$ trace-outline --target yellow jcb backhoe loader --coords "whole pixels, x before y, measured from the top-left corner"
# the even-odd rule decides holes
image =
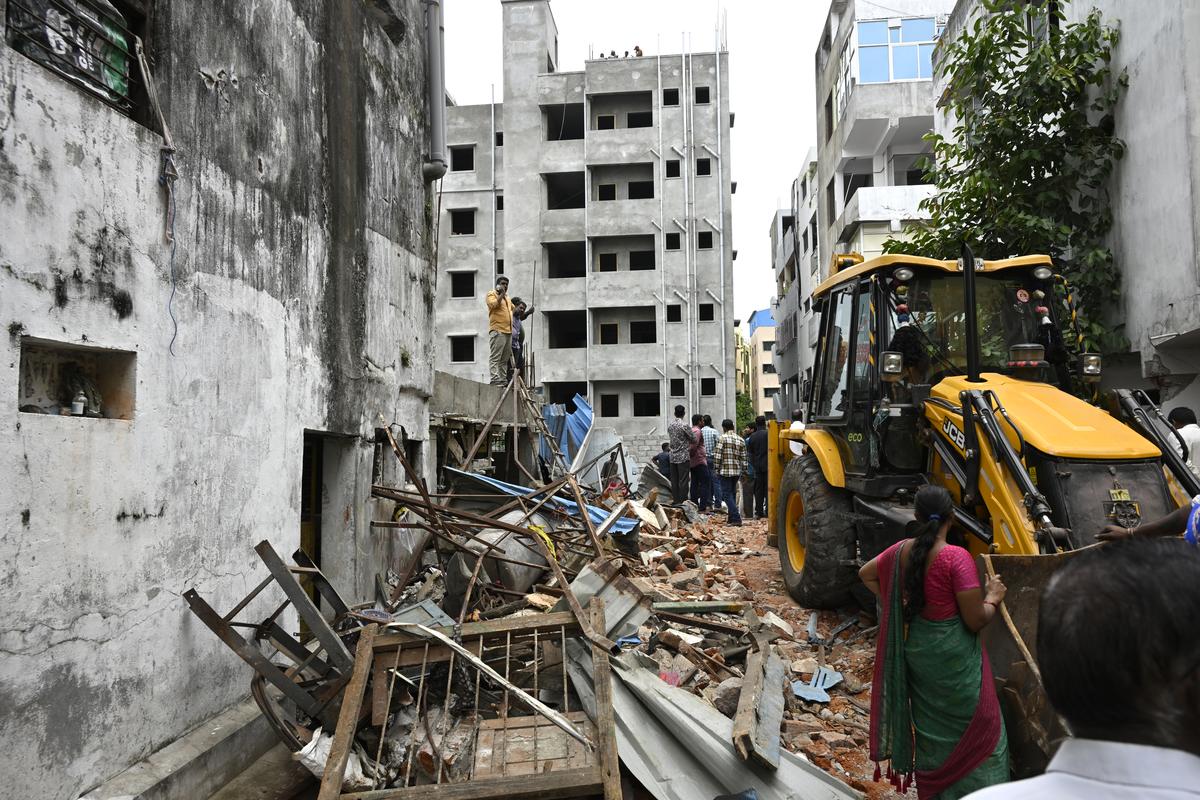
[[[1063,730],[1041,692],[1034,650],[1037,598],[1047,579],[1071,552],[1094,543],[1094,534],[1109,522],[1126,526],[1161,516],[1200,493],[1200,484],[1175,451],[1172,431],[1143,392],[1117,391],[1112,414],[1075,396],[1092,395],[1103,366],[1099,355],[1072,351],[1057,319],[1075,320],[1069,289],[1047,256],[1034,255],[995,261],[976,260],[966,248],[958,261],[891,255],[865,261],[855,254],[835,256],[832,273],[812,294],[820,323],[813,377],[804,390],[806,430],[770,423],[769,528],[778,547],[784,581],[791,596],[806,607],[831,608],[847,603],[858,588],[857,567],[903,537],[916,488],[927,482],[946,487],[957,502],[952,536],[1009,586],[1000,625],[988,626],[987,643],[1005,708],[1018,774],[1040,770]]]

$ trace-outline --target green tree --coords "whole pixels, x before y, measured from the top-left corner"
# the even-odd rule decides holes
[[[956,39],[939,45],[938,64],[948,80],[942,103],[954,123],[950,136],[927,134],[933,156],[925,161],[926,180],[937,185],[937,194],[921,203],[931,218],[911,231],[907,241],[889,239],[884,251],[956,258],[965,239],[978,257],[995,258],[1035,253],[1048,254],[1078,293],[1086,346],[1110,352],[1124,345],[1122,326],[1103,325],[1105,316],[1118,307],[1120,282],[1113,255],[1103,242],[1112,224],[1107,184],[1115,162],[1123,156],[1124,143],[1113,135],[1115,110],[1128,78],[1112,71],[1112,51],[1119,38],[1118,29],[1105,25],[1095,9],[1083,21],[1054,28],[1044,1],[981,0],[982,12]]]
[[[751,398],[749,394],[740,392],[736,394],[736,419],[737,431],[740,433],[747,425],[753,425],[756,417]]]

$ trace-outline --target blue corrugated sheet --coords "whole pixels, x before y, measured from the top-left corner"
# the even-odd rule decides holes
[[[548,404],[542,406],[542,414],[548,428],[555,437],[568,465],[572,462],[583,442],[593,422],[593,410],[586,398],[576,393],[573,400],[576,410],[571,413],[567,413],[564,405]],[[553,452],[548,443],[543,440],[539,442],[539,454],[548,466],[553,463]]]
[[[496,489],[511,496],[525,496],[536,493],[538,490],[507,483],[487,476],[462,471],[449,467],[444,467],[446,471],[455,475],[483,482]],[[561,498],[556,497],[548,501],[545,505],[559,509],[570,515],[578,516],[578,503]],[[627,534],[637,525],[638,520],[622,516],[609,528],[615,534]],[[609,511],[599,507],[587,505],[587,512],[593,523],[599,526],[609,515]]]

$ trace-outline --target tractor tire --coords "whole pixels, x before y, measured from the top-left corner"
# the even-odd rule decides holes
[[[825,478],[816,456],[809,452],[788,462],[780,483],[777,515],[778,547],[784,583],[791,597],[806,608],[831,609],[846,605],[851,599],[851,590],[857,579],[857,571],[854,566],[856,553],[856,536],[850,497],[845,491],[831,486]]]

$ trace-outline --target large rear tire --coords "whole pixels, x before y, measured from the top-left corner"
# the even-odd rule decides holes
[[[789,461],[781,479],[777,513],[778,546],[784,583],[790,595],[802,606],[822,609],[835,608],[850,602],[851,588],[857,579],[855,566],[856,539],[849,497],[846,492],[831,486],[825,478],[815,454],[808,452]]]

